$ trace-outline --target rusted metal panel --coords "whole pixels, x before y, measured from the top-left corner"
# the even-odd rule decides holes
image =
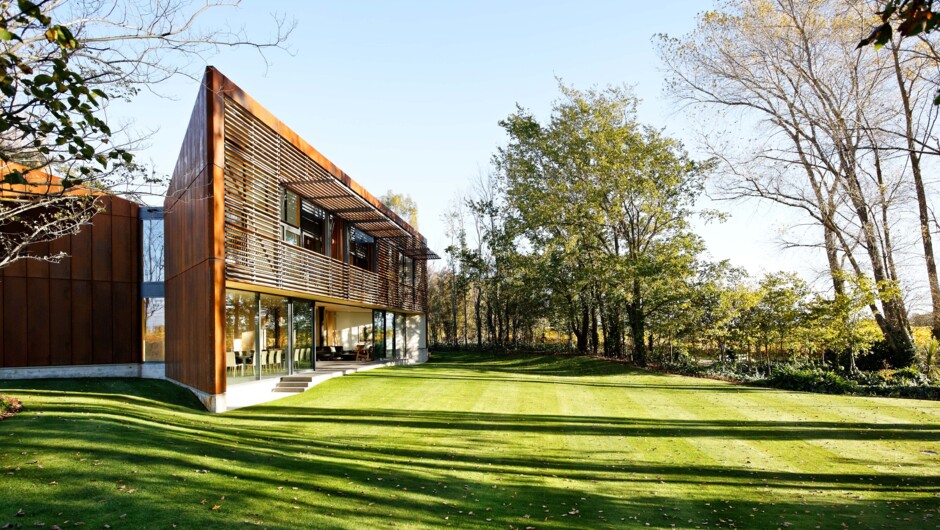
[[[138,293],[139,284],[132,282],[112,282],[112,341],[113,347],[112,362],[119,363],[133,363],[142,361],[141,326],[129,325],[127,313],[141,313],[142,309]]]
[[[72,289],[71,282],[67,279],[50,279],[49,284],[49,294],[50,304],[49,309],[50,335],[50,364],[56,366],[72,364],[72,329],[73,325],[72,310]]]
[[[70,255],[55,265],[32,260],[21,267],[8,267],[0,272],[4,279],[20,279],[27,283],[15,281],[2,290],[2,306],[7,309],[18,307],[14,314],[5,315],[0,325],[0,367],[9,367],[109,363],[114,362],[115,335],[121,336],[121,356],[128,359],[139,358],[141,349],[139,330],[141,326],[138,253],[140,247],[136,205],[120,197],[101,197],[99,202],[103,207],[79,233],[31,246],[28,252],[46,255],[63,252]],[[125,295],[119,300],[112,300],[111,295],[116,289]],[[22,289],[27,293],[21,300]]]
[[[57,263],[49,265],[49,278],[69,279],[71,275],[71,265],[72,261],[70,257],[71,253],[71,245],[72,237],[62,237],[50,242],[49,249],[51,255],[62,253],[66,255]]]
[[[28,297],[25,316],[27,332],[27,365],[32,366],[48,366],[50,362],[50,339],[51,331],[49,295],[49,278],[29,278],[27,281]]]
[[[28,295],[27,278],[6,276],[3,282],[3,293],[4,301],[3,305],[4,347],[4,360],[5,366],[12,366],[16,367],[27,366],[28,336],[26,313]]]
[[[106,364],[113,363],[113,325],[111,316],[114,309],[112,297],[112,286],[111,282],[95,281],[92,285],[91,309],[94,316],[92,323],[93,350],[92,359],[94,364]]]
[[[209,68],[200,88],[174,172],[165,204],[164,222],[166,271],[166,376],[211,394],[224,392],[224,279],[222,275],[224,248],[221,158],[222,129],[220,83],[214,69]]]
[[[92,307],[93,293],[92,282],[83,280],[72,280],[71,284],[72,344],[72,364],[92,364],[94,360],[94,329]]]
[[[112,249],[111,234],[112,216],[106,213],[97,215],[91,227],[92,247],[92,279],[96,281],[110,281],[112,278]]]

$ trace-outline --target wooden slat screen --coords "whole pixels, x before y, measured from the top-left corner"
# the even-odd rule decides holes
[[[233,100],[225,99],[224,148],[225,276],[231,280],[384,307],[420,312],[426,311],[426,282],[419,272],[417,288],[402,285],[398,277],[398,247],[383,236],[399,235],[400,229],[392,234],[388,221],[378,221],[382,216],[351,196],[339,182],[315,162]],[[325,255],[283,242],[280,236],[280,195],[282,186],[287,186],[326,210],[377,238],[378,272],[371,272]],[[423,261],[416,261],[417,271],[426,271]]]

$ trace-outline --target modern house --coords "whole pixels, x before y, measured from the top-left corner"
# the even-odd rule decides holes
[[[109,198],[109,208],[94,218],[90,227],[69,239],[68,247],[82,251],[58,265],[27,264],[3,270],[0,378],[48,376],[114,375],[163,376],[192,390],[210,410],[222,411],[241,396],[266,394],[273,400],[278,384],[337,361],[421,362],[426,360],[427,260],[437,258],[422,235],[211,66],[202,82],[162,210],[138,206],[116,197]],[[56,330],[63,317],[51,314],[69,307],[70,331]],[[36,292],[46,301],[32,301]],[[47,336],[36,340],[33,331]],[[51,283],[39,288],[41,278]],[[107,272],[98,269],[108,262]]]

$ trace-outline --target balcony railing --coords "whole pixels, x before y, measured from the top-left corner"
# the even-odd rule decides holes
[[[391,279],[384,279],[378,274],[343,262],[322,254],[299,247],[256,233],[252,233],[232,224],[227,224],[225,230],[226,279],[319,296],[411,311],[424,311],[422,304],[423,297],[417,289],[398,283]]]

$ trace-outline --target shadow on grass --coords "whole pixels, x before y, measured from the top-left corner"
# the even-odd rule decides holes
[[[486,354],[455,352],[432,353],[428,364],[435,367],[480,372],[567,377],[614,375],[629,373],[640,373],[654,375],[663,375],[655,372],[645,372],[621,363],[599,360],[583,356],[567,354],[546,355],[542,354],[519,354],[515,353],[499,354]]]
[[[624,526],[793,527],[936,527],[935,512],[940,483],[937,477],[882,471],[862,453],[846,473],[777,471],[699,461],[651,462],[624,451],[612,457],[610,452],[629,443],[609,440],[638,440],[711,439],[794,442],[831,439],[938,442],[940,425],[864,422],[703,420],[495,413],[465,411],[360,409],[270,404],[219,415],[204,413],[189,393],[167,382],[117,379],[3,382],[0,386],[26,400],[27,412],[0,425],[0,468],[0,524],[45,522],[47,526],[78,521],[94,526],[223,528],[248,522],[270,528],[319,527],[354,528],[400,525],[475,528],[502,526],[553,528]],[[435,366],[453,362],[453,369],[560,376],[574,375],[570,360],[484,359],[478,367],[449,359]],[[594,436],[598,448],[575,453],[558,444],[519,451],[527,436]],[[625,373],[631,369],[617,365],[610,373]],[[400,371],[389,370],[383,377],[401,377]],[[20,519],[12,516],[19,508],[27,514]]]

